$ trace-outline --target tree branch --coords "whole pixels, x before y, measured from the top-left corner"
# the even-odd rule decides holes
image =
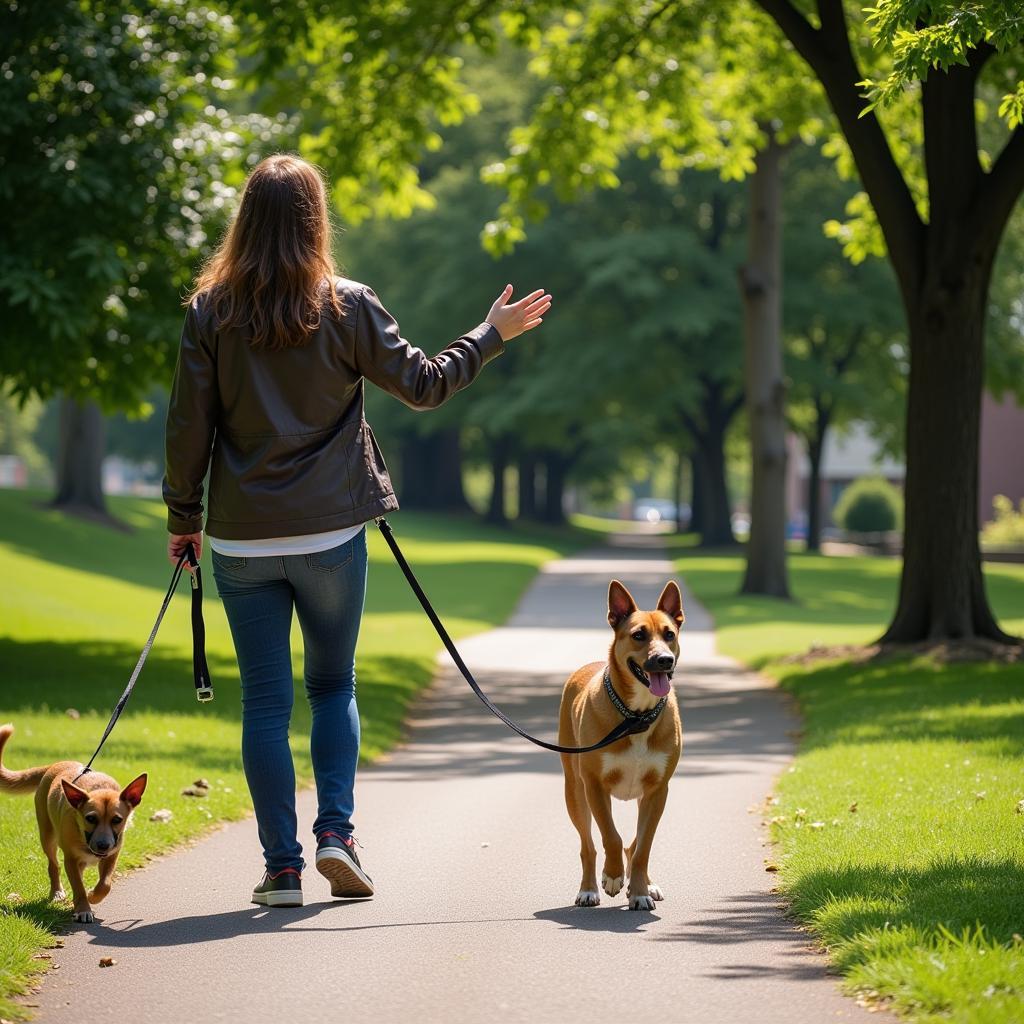
[[[978,159],[977,133],[974,103],[975,72],[969,67],[955,66],[945,71],[931,68],[922,84],[922,110],[924,130],[924,154],[929,196],[930,224],[941,233],[950,224],[962,223],[969,206],[975,199],[981,171]]]
[[[861,343],[865,336],[866,332],[863,326],[859,326],[853,331],[848,344],[843,353],[832,363],[836,378],[840,378],[846,370],[859,349]]]
[[[858,90],[862,76],[852,52],[842,0],[817,0],[821,28],[816,30],[789,0],[756,0],[759,6],[774,20],[820,80],[852,153],[863,185],[871,200],[887,243],[891,258],[905,296],[912,297],[917,289],[925,231],[910,191],[893,155],[884,132],[874,112],[863,115],[864,101]]]
[[[1024,125],[1019,125],[1006,143],[989,172],[983,176],[982,184],[978,190],[977,221],[982,242],[997,247],[1003,231],[1016,202],[1024,189]]]

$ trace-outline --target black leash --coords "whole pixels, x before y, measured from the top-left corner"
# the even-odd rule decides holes
[[[205,625],[202,612],[202,590],[201,569],[193,547],[190,542],[174,567],[171,581],[151,632],[126,687],[116,705],[96,750],[75,780],[91,770],[92,765],[113,729],[129,699],[155,641],[156,635],[178,585],[186,562],[192,568],[191,579],[191,620],[193,643],[193,670],[197,699],[201,702],[211,701],[214,696],[205,653]]]
[[[585,747],[569,747],[547,742],[532,736],[491,702],[474,678],[437,615],[395,540],[392,530],[384,517],[378,517],[376,522],[398,564],[445,647],[470,687],[487,708],[509,728],[535,745],[558,753],[577,754],[594,751],[610,745],[628,735],[645,732],[656,719],[665,705],[664,699],[652,710],[638,714],[627,707],[615,693],[617,710],[622,714],[624,708],[628,715],[600,741]],[[605,685],[614,694],[609,677],[606,672]]]

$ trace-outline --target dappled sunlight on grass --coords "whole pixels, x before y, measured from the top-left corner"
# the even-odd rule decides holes
[[[801,705],[807,727],[800,758],[778,783],[773,833],[780,846],[781,881],[798,916],[812,923],[851,985],[887,996],[916,1019],[1012,1022],[1024,996],[1024,951],[1015,937],[1024,917],[1024,816],[1018,811],[1024,796],[1024,666],[981,663],[941,665],[922,657],[854,663],[845,662],[805,669],[776,666],[773,670]]]
[[[917,1023],[1019,1024],[1024,1003],[1024,948],[1019,937],[1024,911],[1024,663],[938,662],[926,657],[881,657],[798,665],[770,659],[819,645],[861,644],[875,640],[887,624],[897,593],[900,566],[897,560],[796,555],[789,557],[794,602],[737,596],[743,565],[741,557],[696,555],[680,558],[680,571],[717,619],[719,649],[768,671],[797,699],[805,721],[798,758],[781,777],[768,809],[781,885],[798,917],[812,928],[853,990],[887,1000]],[[985,564],[989,597],[1005,628],[1024,633],[1024,565]]]
[[[900,563],[897,559],[790,554],[789,563],[792,601],[738,594],[744,568],[743,554],[714,555],[685,553],[676,563],[681,574],[715,618],[720,651],[759,665],[770,658],[808,649],[815,645],[868,644],[881,636],[894,610],[899,584]],[[990,599],[1005,629],[1024,634],[1024,565],[985,563],[984,568]]]

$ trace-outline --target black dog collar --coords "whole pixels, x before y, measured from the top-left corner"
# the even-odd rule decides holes
[[[610,668],[606,667],[604,674],[604,688],[613,705],[623,718],[633,723],[634,727],[631,731],[637,733],[646,731],[659,717],[667,702],[667,697],[662,697],[653,708],[645,712],[639,713],[632,710],[628,707],[615,690],[612,684],[610,674]]]

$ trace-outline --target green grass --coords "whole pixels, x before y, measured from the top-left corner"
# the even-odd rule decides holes
[[[90,755],[147,637],[169,579],[163,505],[142,499],[114,499],[110,509],[133,530],[123,534],[36,507],[40,496],[0,491],[0,553],[4,580],[0,592],[0,665],[3,675],[0,721],[13,721],[17,729],[5,752],[8,765],[15,768]],[[120,865],[129,868],[221,821],[240,818],[251,809],[239,754],[239,681],[228,629],[205,557],[207,651],[217,699],[199,706],[192,687],[189,603],[182,584],[126,711],[96,765],[125,783],[143,770],[150,774],[149,787],[126,842]],[[580,546],[582,538],[567,531],[492,529],[472,519],[397,513],[390,519],[399,541],[454,638],[503,623],[541,563]],[[356,655],[363,758],[372,759],[398,742],[409,701],[429,681],[440,644],[375,528],[369,527],[370,563],[367,605]],[[68,908],[48,905],[45,862],[39,848],[31,798],[0,797],[0,1017],[25,1015],[9,996],[25,991],[45,963],[31,958],[69,920]],[[309,710],[302,692],[301,638],[296,623],[293,634],[296,699],[291,735],[299,779],[309,780]],[[202,775],[213,785],[206,799],[181,796],[181,789]],[[174,813],[169,823],[150,822],[150,814],[165,807]],[[252,871],[259,871],[259,853],[254,849]]]
[[[894,608],[898,589],[900,564],[897,559],[861,557],[843,558],[791,553],[788,560],[792,601],[738,595],[744,562],[742,553],[714,556],[696,553],[677,562],[682,576],[715,617],[719,650],[749,664],[762,665],[771,659],[819,645],[867,644],[881,636]],[[1024,634],[1024,564],[985,563],[985,577],[989,595],[1004,628],[1017,635]]]
[[[1024,814],[1017,813],[1024,791],[1024,666],[980,663],[942,665],[924,657],[793,665],[771,660],[774,656],[822,645],[866,642],[878,637],[895,602],[899,565],[893,560],[791,557],[795,604],[736,596],[741,566],[739,558],[693,556],[678,562],[682,573],[720,623],[720,649],[768,671],[797,699],[804,716],[804,732],[796,762],[780,779],[770,806],[781,890],[790,898],[793,913],[814,930],[851,990],[887,1001],[911,1021],[971,1024],[1019,1024],[1024,1015]],[[1005,628],[1024,633],[1024,566],[987,565],[988,591]]]

